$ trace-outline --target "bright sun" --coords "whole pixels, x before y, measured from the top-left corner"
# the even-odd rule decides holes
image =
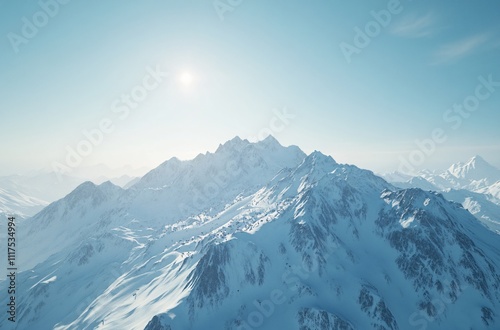
[[[183,72],[180,76],[180,82],[184,85],[186,86],[191,84],[193,81],[193,76],[188,72]]]

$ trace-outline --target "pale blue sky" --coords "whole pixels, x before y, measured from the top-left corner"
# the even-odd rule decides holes
[[[296,144],[308,153],[316,149],[331,155],[339,162],[351,163],[377,171],[393,171],[416,148],[415,141],[429,138],[433,129],[441,128],[447,137],[420,167],[437,168],[479,154],[500,168],[500,86],[458,125],[456,119],[444,121],[443,114],[455,104],[474,94],[481,76],[500,82],[500,3],[493,1],[417,1],[401,0],[389,22],[373,33],[369,44],[347,61],[340,46],[343,42],[355,46],[356,26],[363,30],[375,19],[369,12],[390,9],[391,1],[347,1],[245,0],[220,16],[211,1],[159,0],[143,1],[71,1],[55,10],[52,17],[38,13],[42,10],[38,1],[4,1],[0,3],[0,91],[0,175],[47,167],[56,162],[64,164],[68,146],[74,149],[85,137],[81,131],[96,128],[103,118],[109,118],[115,127],[88,156],[82,157],[81,165],[103,163],[113,167],[127,165],[153,167],[173,156],[188,160],[203,151],[214,151],[219,144],[237,135],[243,138],[254,138],[273,121],[281,129],[273,134],[283,145]],[[168,74],[124,120],[112,109],[113,103],[142,83],[149,70],[159,67]],[[31,23],[38,19],[39,29],[23,41],[23,16]],[[285,108],[294,115],[282,131],[281,122],[274,119]],[[188,73],[191,83],[179,79]]]

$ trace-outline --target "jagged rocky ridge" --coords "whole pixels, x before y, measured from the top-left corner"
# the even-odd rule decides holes
[[[127,191],[109,184],[97,186],[87,183],[62,200],[52,204],[31,220],[32,231],[25,239],[35,237],[43,241],[44,253],[35,255],[19,278],[22,287],[31,288],[20,296],[20,327],[43,329],[172,329],[387,329],[496,328],[499,324],[498,310],[500,285],[498,236],[489,231],[458,204],[449,202],[439,194],[415,189],[399,190],[369,171],[336,163],[332,158],[317,152],[301,157],[298,149],[284,149],[272,138],[257,146],[238,138],[220,147],[215,154],[203,155],[187,164],[176,160],[164,164]],[[195,185],[203,189],[219,166],[231,158],[245,162],[246,148],[254,150],[258,160],[252,171],[229,177],[219,195],[207,197],[209,207],[202,203],[179,210],[172,195],[187,196]],[[64,301],[64,306],[53,307],[49,301]],[[59,228],[66,226],[79,231],[67,233]],[[252,189],[230,189],[239,185]]]

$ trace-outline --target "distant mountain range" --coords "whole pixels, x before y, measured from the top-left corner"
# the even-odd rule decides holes
[[[500,236],[486,227],[460,204],[450,201],[440,193],[426,189],[437,185],[422,176],[407,179],[408,183],[426,185],[425,190],[413,187],[401,189],[368,171],[340,163],[318,151],[307,155],[295,146],[283,147],[273,136],[255,144],[237,137],[219,146],[215,153],[201,154],[189,162],[171,158],[148,173],[126,190],[107,181],[99,185],[86,181],[63,198],[52,203],[32,217],[19,223],[18,233],[20,244],[18,284],[18,329],[144,329],[148,330],[235,329],[498,329],[500,325]],[[470,188],[478,182],[475,199],[490,198],[482,189],[495,189],[494,176],[476,176],[475,172],[488,167],[476,160],[449,171],[461,186]],[[0,292],[6,292],[7,280],[0,279]],[[8,328],[7,318],[0,318],[0,329]],[[0,304],[7,304],[6,295],[1,295]],[[449,193],[464,190],[457,185]],[[434,175],[447,182],[450,178]]]
[[[461,203],[467,209],[492,230],[500,233],[500,170],[496,168],[487,162],[480,156],[476,156],[464,163],[459,163],[451,165],[446,171],[440,173],[427,170],[422,171],[416,176],[412,177],[396,172],[381,176],[399,188],[418,188],[429,191],[437,191],[442,193],[447,199]]]
[[[50,203],[64,197],[80,184],[86,181],[90,180],[97,183],[101,183],[109,180],[119,186],[128,188],[140,178],[123,173],[141,173],[142,170],[135,170],[129,167],[115,170],[109,168],[103,165],[95,165],[97,166],[82,167],[69,174],[57,174],[53,172],[44,170],[34,172],[24,175],[13,175],[0,177],[0,215],[6,215],[10,214],[15,215],[20,218],[27,218],[36,214]]]

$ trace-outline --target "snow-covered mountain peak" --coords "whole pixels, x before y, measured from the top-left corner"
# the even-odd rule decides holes
[[[134,189],[124,190],[108,182],[98,185],[87,181],[63,199],[53,203],[20,227],[20,241],[30,241],[19,251],[25,263],[19,277],[20,287],[32,288],[19,295],[19,327],[30,329],[132,329],[136,330],[219,329],[405,329],[423,322],[428,329],[497,328],[500,318],[496,311],[500,301],[500,255],[497,236],[485,228],[460,205],[445,200],[441,194],[414,189],[399,190],[371,172],[352,165],[339,164],[331,157],[316,151],[307,156],[297,147],[284,147],[272,139],[255,143],[236,138],[214,153],[203,154],[190,161],[169,160],[147,174]],[[64,301],[63,305],[53,306],[46,301]],[[4,291],[8,282],[0,280],[0,291]],[[0,319],[1,329],[8,322]]]
[[[479,155],[476,155],[472,157],[466,164],[470,164],[475,167],[476,166],[491,166],[486,160]]]
[[[266,138],[260,141],[255,143],[256,146],[261,148],[265,148],[271,150],[280,148],[284,148],[283,147],[274,136],[270,135],[269,134]]]
[[[245,180],[256,181],[260,184],[264,184],[283,168],[294,168],[305,158],[305,154],[296,146],[283,147],[274,138],[269,137],[263,141],[254,143],[236,137],[222,144],[214,153],[199,154],[194,160],[182,161],[171,159],[149,172],[137,183],[132,187],[138,189],[162,189],[175,186],[180,189],[204,188],[206,185],[205,181],[213,179],[219,180],[218,176],[224,176],[222,186],[228,185],[234,181]]]
[[[325,155],[318,151],[314,151],[306,157],[304,159],[300,165],[295,169],[291,175],[297,180],[301,180],[307,178],[308,183],[312,183],[317,181],[324,176],[333,171],[339,166],[332,157]]]
[[[176,157],[171,157],[158,166],[159,167],[166,167],[174,169],[178,168],[182,164],[185,162]]]
[[[299,168],[304,168],[313,169],[325,172],[333,171],[338,165],[332,157],[324,154],[318,151],[314,151],[306,157],[305,157],[302,163]]]
[[[117,192],[120,192],[124,189],[114,184],[109,180],[98,185],[94,184],[93,182],[89,181],[84,182],[75,188],[67,197],[76,198],[82,199],[86,197],[91,196],[96,193],[113,194]]]
[[[480,156],[476,155],[466,162],[459,162],[452,165],[444,172],[432,171],[425,169],[420,171],[416,177],[410,177],[396,173],[382,175],[388,182],[392,183],[401,188],[416,187],[426,190],[440,190],[445,191],[451,189],[464,189],[476,192],[483,190],[500,180],[500,170],[490,164]]]
[[[169,163],[173,165],[178,165],[182,163],[182,161],[176,157],[175,156],[166,161]]]
[[[251,222],[242,230],[252,234],[235,233],[235,238],[210,247],[190,273],[185,288],[190,290],[186,299],[166,313],[152,318],[146,330],[183,329],[203,329],[203,325],[210,324],[212,328],[229,329],[245,329],[262,302],[275,288],[286,294],[285,306],[273,305],[277,312],[262,320],[263,329],[287,328],[320,329],[405,329],[420,319],[435,320],[435,324],[427,323],[431,329],[454,328],[463,321],[454,318],[473,299],[480,299],[480,306],[474,309],[474,316],[464,321],[467,327],[477,328],[495,321],[493,311],[500,297],[491,291],[500,286],[500,278],[496,277],[497,256],[485,247],[494,242],[491,235],[460,206],[447,201],[439,194],[416,189],[396,190],[371,172],[353,166],[328,163],[333,171],[313,160],[328,160],[327,156],[314,153],[309,156],[294,170],[275,184],[259,191],[251,202]],[[439,313],[440,297],[447,300],[446,314]],[[297,263],[302,273],[289,282],[288,276],[293,273]],[[322,324],[313,310],[325,311]],[[223,319],[212,317],[217,312]],[[473,235],[486,239],[487,244]]]
[[[251,142],[246,139],[242,139],[238,136],[237,136],[223,144],[220,144],[214,154],[223,153],[235,153],[243,152],[249,148],[255,148],[269,152],[284,149],[285,147],[279,143],[277,139],[273,135],[269,135],[261,141]]]
[[[216,154],[218,153],[232,151],[241,151],[251,143],[247,140],[245,139],[241,139],[238,135],[232,139],[224,143],[219,145],[219,146],[215,152]]]
[[[465,163],[461,163],[461,162],[451,165],[448,172],[458,179],[466,180],[470,181],[487,179],[486,180],[492,183],[496,181],[500,180],[500,171],[486,161],[480,156],[475,156]]]
[[[87,193],[91,192],[96,189],[97,185],[90,181],[85,181],[75,188],[68,196],[75,195],[87,194]]]
[[[312,163],[325,164],[337,164],[337,163],[331,156],[327,155],[324,154],[319,151],[316,150],[312,152],[307,158],[312,160],[314,162]]]
[[[115,184],[109,180],[104,182],[97,186],[101,189],[101,191],[112,193],[120,192],[123,191],[123,188]]]

